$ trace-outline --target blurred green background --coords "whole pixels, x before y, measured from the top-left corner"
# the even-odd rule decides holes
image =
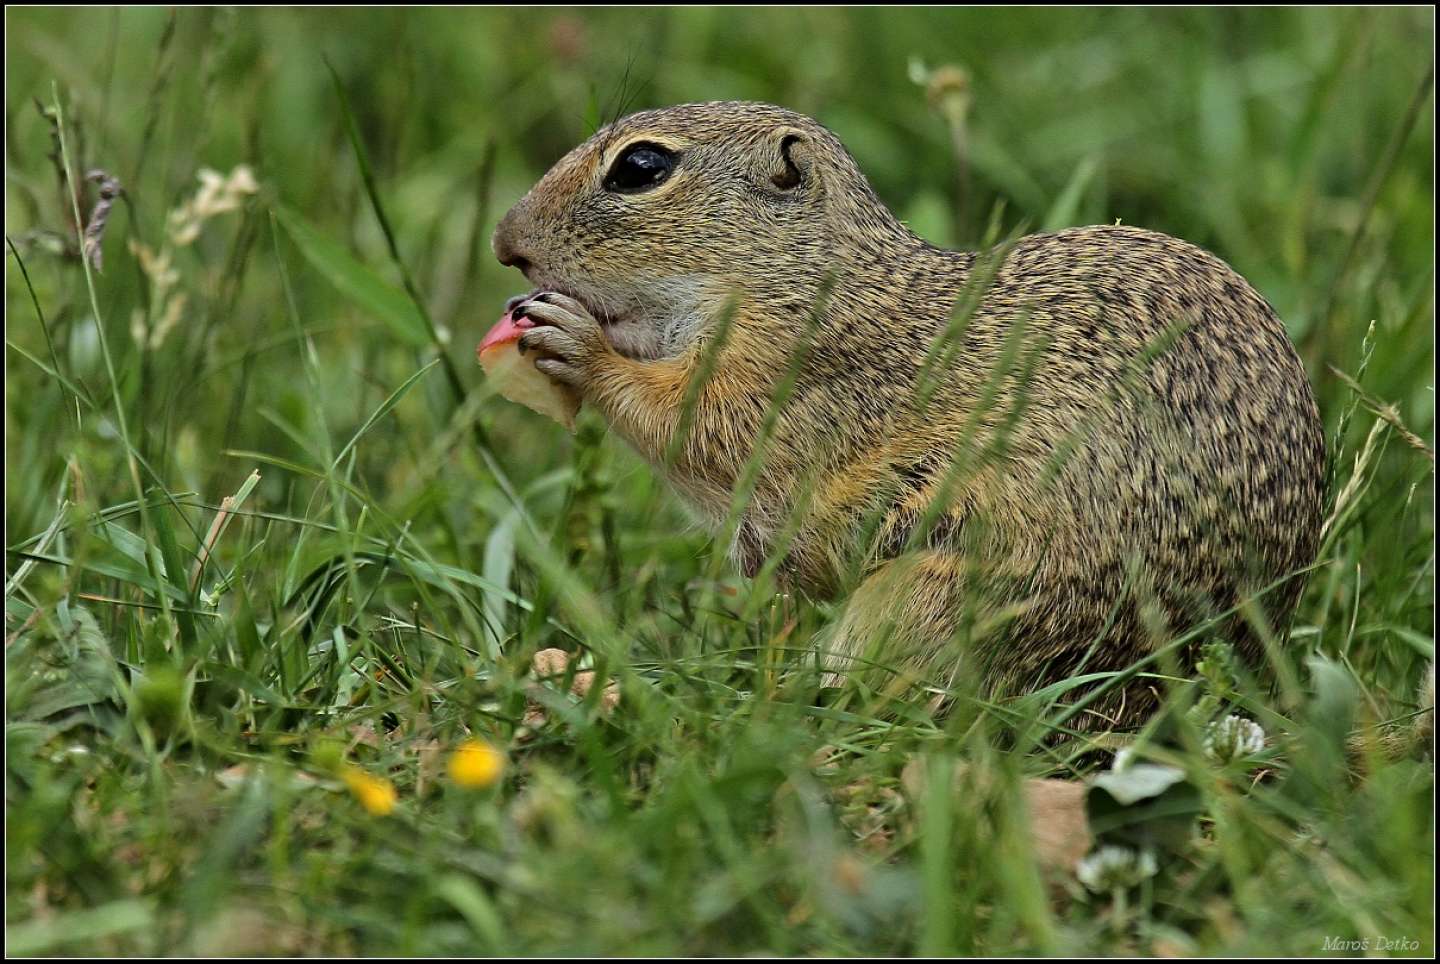
[[[997,234],[1119,220],[1192,240],[1231,262],[1279,310],[1310,372],[1337,456],[1342,512],[1300,611],[1292,647],[1334,659],[1374,715],[1401,712],[1434,642],[1434,11],[1428,8],[155,9],[6,8],[6,681],[30,686],[7,704],[7,924],[22,924],[28,950],[678,953],[1318,953],[1317,934],[1433,933],[1429,781],[1393,768],[1349,797],[1345,778],[1311,781],[1335,797],[1238,804],[1213,850],[1121,911],[1078,899],[1056,906],[1003,872],[1009,840],[965,807],[919,851],[901,834],[849,895],[834,890],[831,857],[853,843],[854,814],[890,812],[856,790],[832,827],[804,786],[805,833],[777,830],[769,795],[823,746],[853,754],[827,781],[891,792],[905,753],[959,739],[924,722],[897,731],[866,721],[800,720],[753,707],[778,679],[754,652],[767,639],[801,644],[829,611],[801,600],[793,627],[736,578],[646,467],[588,415],[575,436],[487,393],[472,347],[525,281],[489,254],[493,224],[553,162],[618,112],[687,101],[754,98],[812,114],[839,134],[895,213],[934,243],[969,247]],[[415,754],[473,731],[505,747],[525,706],[519,680],[537,648],[587,649],[609,626],[625,635],[611,665],[635,710],[602,727],[591,709],[513,751],[513,774],[487,807],[470,807],[423,775]],[[223,790],[212,774],[267,759],[291,767],[318,738],[351,741],[357,725],[391,736],[350,744],[353,758],[400,787],[402,817],[387,824],[276,779]],[[74,173],[104,170],[126,191],[109,216],[92,304],[49,113],[59,98]],[[947,113],[926,94],[928,72],[953,65],[968,75],[963,159]],[[220,500],[262,473],[199,579],[188,582]],[[370,196],[327,60],[338,77],[374,177]],[[950,841],[971,842],[962,866],[988,868],[949,887]],[[1330,841],[1324,861],[1293,843],[1291,820]],[[338,588],[304,620],[295,593],[318,583]],[[1031,754],[1026,772],[1068,772],[1074,759]],[[404,292],[406,272],[435,327],[433,339]],[[1292,700],[1276,705],[1302,731],[1308,710]],[[89,181],[77,202],[86,217],[99,198]],[[551,554],[517,536],[533,522]],[[398,262],[376,212],[377,197],[390,221]],[[171,589],[154,585],[164,555]],[[1330,367],[1362,381],[1360,397]]]

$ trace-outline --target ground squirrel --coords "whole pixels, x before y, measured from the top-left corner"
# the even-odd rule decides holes
[[[980,254],[939,249],[910,232],[878,197],[834,134],[806,116],[760,103],[701,103],[635,113],[606,127],[561,159],[503,218],[491,239],[496,256],[546,293],[520,309],[538,324],[520,342],[542,372],[572,388],[666,476],[702,517],[719,526],[758,439],[768,431],[761,470],[730,550],[747,575],[776,552],[789,585],[818,597],[845,595],[844,609],[819,643],[826,668],[885,686],[887,673],[949,685],[976,679],[983,691],[1017,693],[1076,674],[1122,670],[1207,617],[1238,609],[1214,629],[1250,658],[1261,652],[1257,623],[1282,636],[1320,539],[1325,452],[1322,425],[1306,374],[1275,312],[1247,282],[1216,257],[1186,242],[1135,227],[1095,226],[1029,236]],[[1111,721],[1132,722],[1154,705],[1154,684],[1139,679],[1094,706]],[[785,380],[790,391],[774,416],[770,402]]]

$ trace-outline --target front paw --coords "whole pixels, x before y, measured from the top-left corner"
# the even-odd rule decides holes
[[[536,368],[553,379],[574,388],[583,394],[599,369],[614,353],[597,320],[578,302],[564,295],[545,291],[514,309],[512,316],[530,318],[537,326],[520,337],[518,347],[523,354],[534,350],[542,356],[535,361]]]

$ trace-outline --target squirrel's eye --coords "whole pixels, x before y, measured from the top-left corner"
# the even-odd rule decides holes
[[[669,176],[674,164],[674,154],[656,145],[643,143],[628,147],[617,159],[606,176],[604,186],[606,190],[624,193],[635,193],[647,190],[660,184]]]

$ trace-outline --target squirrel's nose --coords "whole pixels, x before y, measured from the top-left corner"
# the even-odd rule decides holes
[[[528,271],[531,266],[530,260],[510,246],[509,241],[501,240],[498,235],[493,245],[497,259],[504,266],[517,268],[523,273]]]
[[[532,264],[531,259],[519,249],[514,223],[515,213],[513,209],[501,219],[492,236],[492,249],[498,261],[508,267],[515,267],[524,272],[528,272]]]

